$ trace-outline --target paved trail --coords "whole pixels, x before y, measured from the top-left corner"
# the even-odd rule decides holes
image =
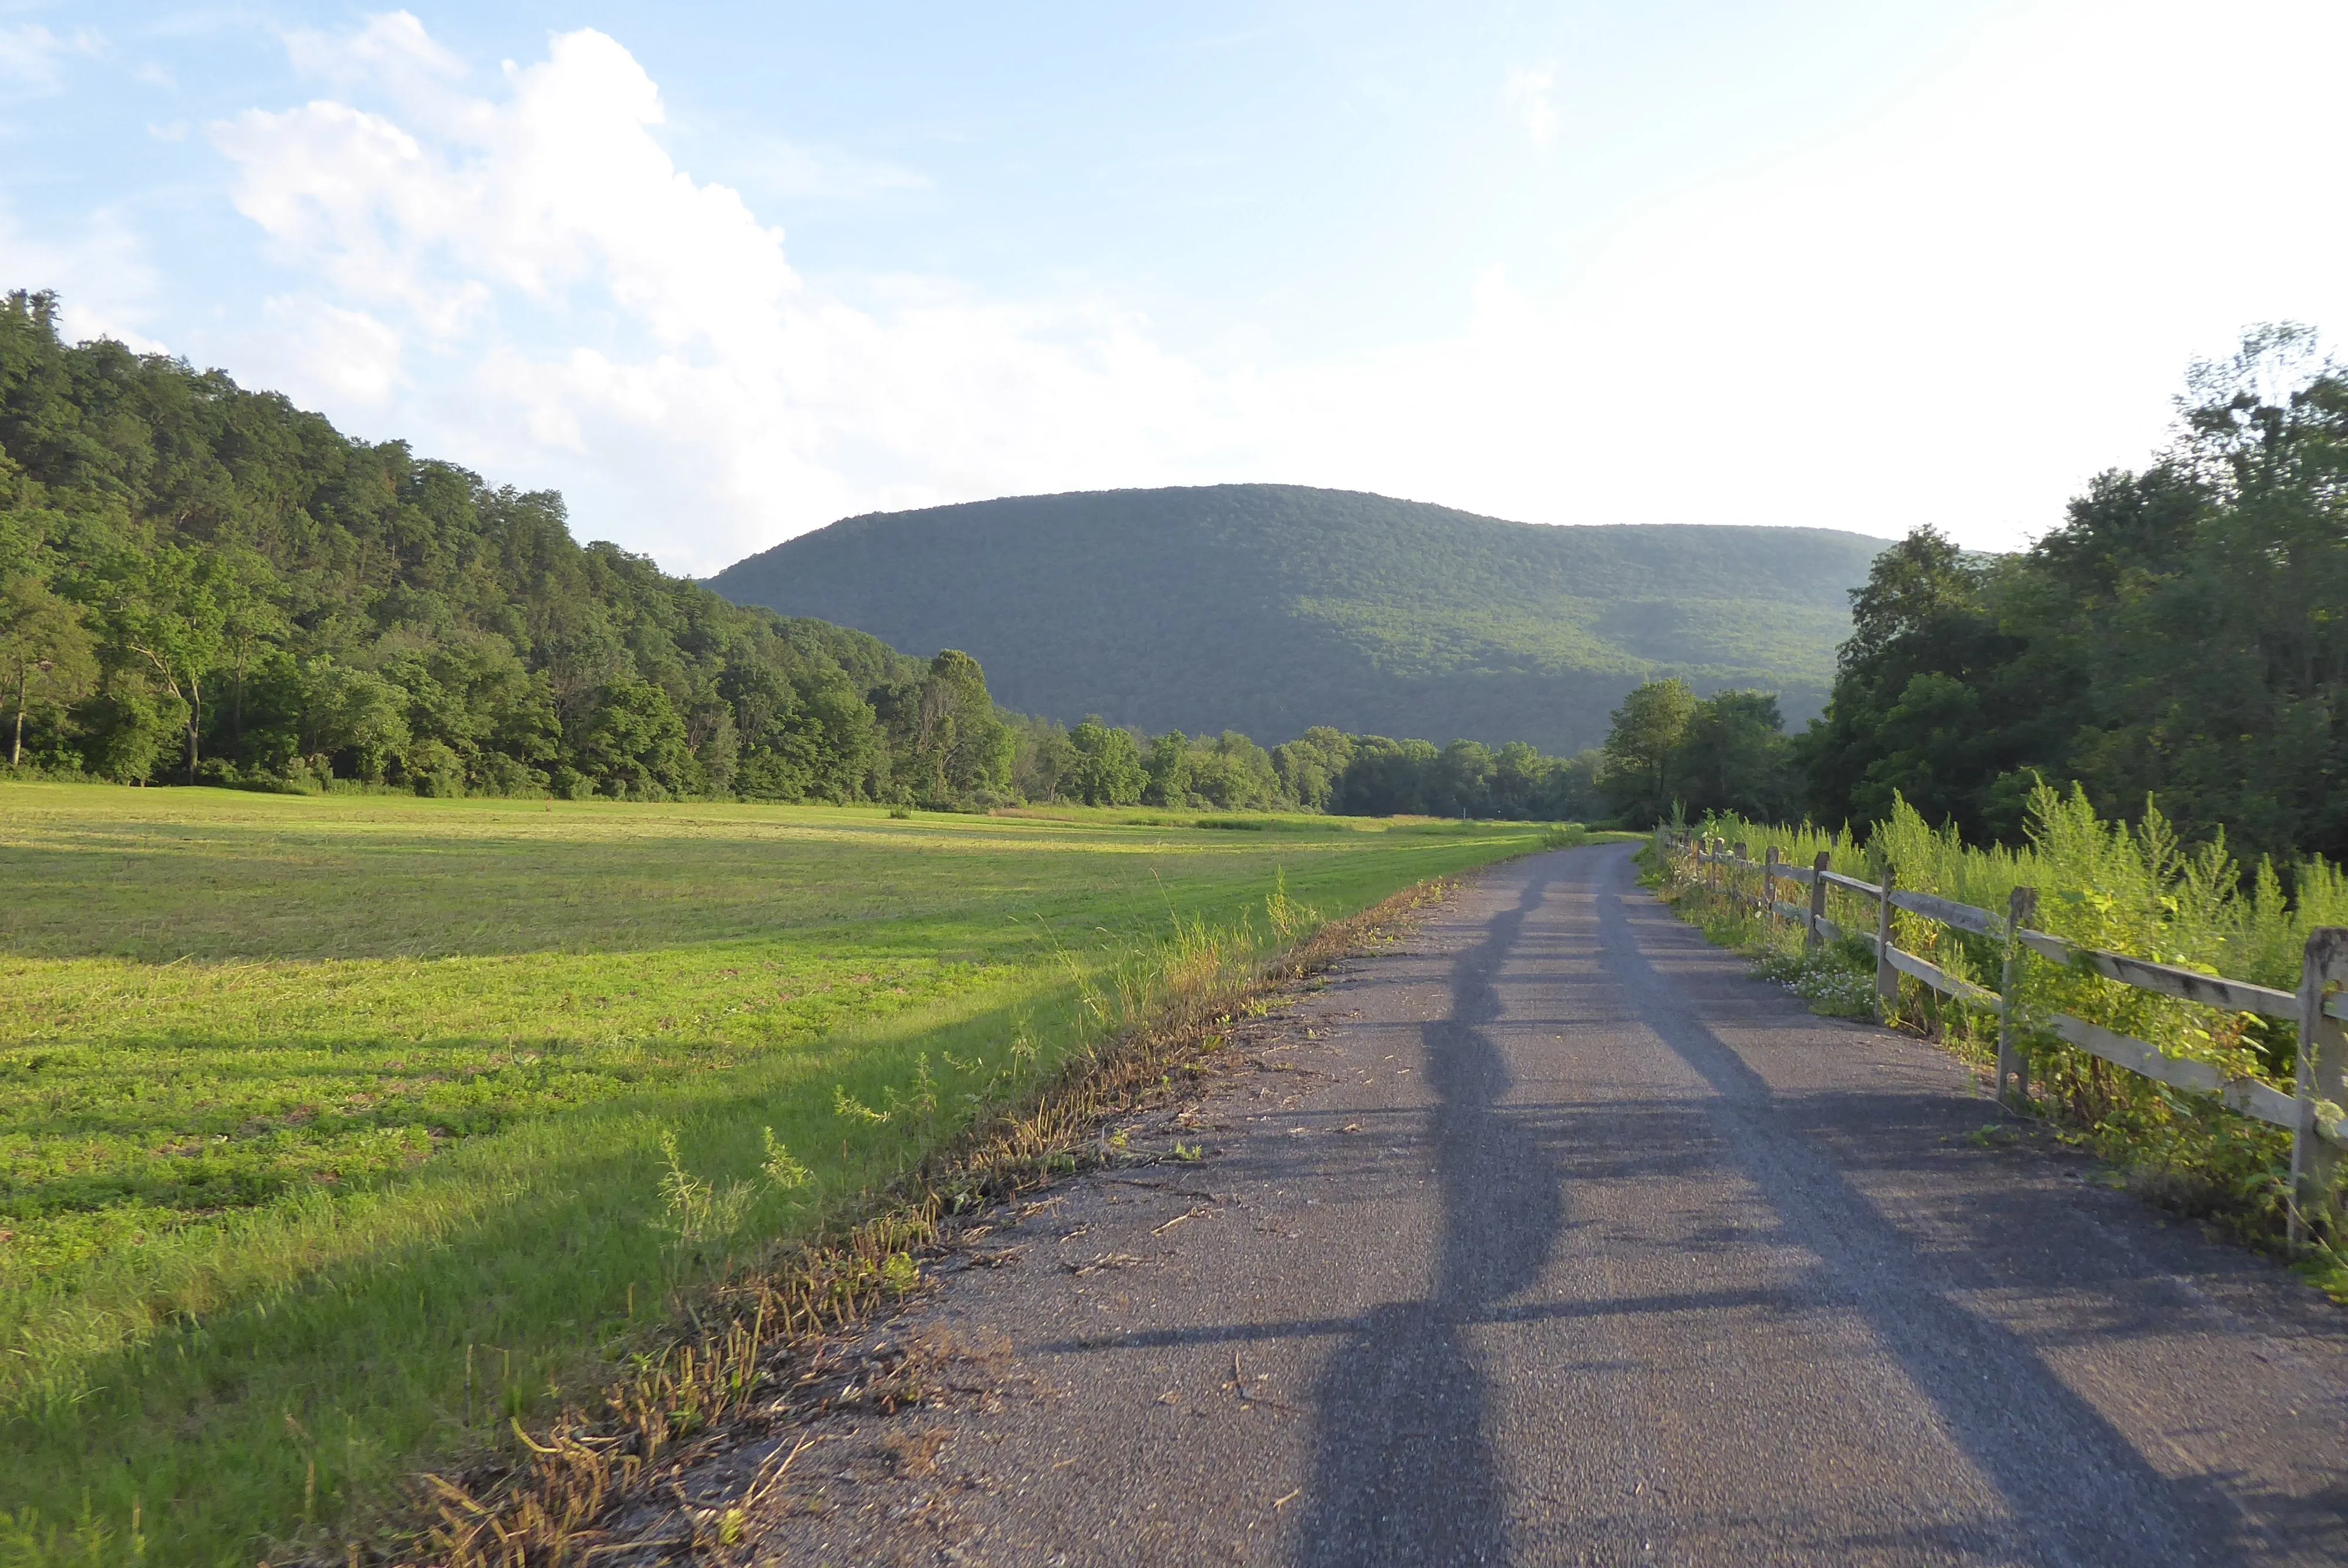
[[[1207,1159],[1085,1179],[980,1243],[979,1257],[889,1334],[1008,1348],[961,1365],[959,1405],[889,1420],[835,1419],[763,1501],[739,1561],[1131,1563],[2348,1563],[2348,1333],[2337,1314],[2271,1266],[2101,1186],[2076,1158],[1976,1140],[1994,1112],[1961,1064],[1923,1042],[1818,1019],[1703,941],[1635,887],[1626,847],[1546,855],[1483,876],[1398,951],[1353,962],[1179,1124],[1139,1129],[1137,1146],[1204,1141]],[[737,1489],[765,1447],[700,1478],[699,1496]]]

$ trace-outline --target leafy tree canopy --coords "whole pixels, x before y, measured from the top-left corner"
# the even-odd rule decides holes
[[[2135,814],[2151,796],[2188,836],[2227,833],[2239,846],[2279,856],[2348,854],[2348,372],[2317,357],[2305,328],[2260,328],[2231,358],[2194,368],[2179,442],[2147,472],[2102,474],[2069,507],[2065,524],[2015,557],[1970,560],[1932,530],[1921,530],[1881,557],[1853,598],[1854,632],[1842,649],[1828,711],[1797,743],[1807,809],[1822,821],[1888,819],[1895,796],[1973,836],[2017,841],[2035,782],[2079,783],[2106,815]]]
[[[974,803],[1007,793],[1010,743],[974,660],[949,651],[925,668],[864,633],[736,605],[607,544],[577,545],[555,495],[492,487],[459,467],[415,457],[403,444],[354,441],[273,395],[243,391],[223,375],[105,342],[61,343],[52,296],[17,292],[0,303],[0,692],[9,764],[142,783],[194,780],[303,790],[354,780],[433,794],[500,793]]]
[[[1725,692],[1701,700],[1676,680],[1646,683],[1632,692],[1613,715],[1613,726],[1599,758],[1598,790],[1619,821],[1641,827],[1684,814],[1731,813],[1759,822],[1780,820],[1794,804],[1797,782],[1776,696],[1756,691]]]

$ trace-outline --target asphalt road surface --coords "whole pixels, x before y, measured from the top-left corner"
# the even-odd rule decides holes
[[[2084,1158],[2009,1135],[1966,1067],[1931,1044],[1810,1015],[1639,891],[1624,845],[1544,855],[1484,874],[1396,949],[1361,958],[1231,1057],[1199,1102],[1131,1126],[1134,1151],[1204,1147],[1204,1157],[1086,1176],[1003,1215],[911,1313],[868,1334],[866,1345],[916,1346],[936,1403],[890,1418],[850,1412],[743,1447],[692,1477],[686,1494],[716,1508],[757,1487],[730,1560],[750,1563],[2348,1563],[2348,1334],[2340,1313],[2275,1266],[2110,1187]]]

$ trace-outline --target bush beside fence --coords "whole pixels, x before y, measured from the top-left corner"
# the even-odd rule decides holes
[[[2273,867],[2261,864],[2245,892],[2220,843],[2186,853],[2155,812],[2135,827],[2100,822],[2084,798],[2042,790],[2034,801],[2032,848],[1972,850],[1902,806],[1859,847],[1848,836],[1711,818],[1693,831],[1658,829],[1656,848],[1673,879],[1747,908],[1781,938],[1797,933],[1807,949],[1852,939],[1874,954],[1878,1015],[1900,1012],[1903,979],[1996,1020],[1998,1096],[2016,1108],[2033,1104],[2033,1069],[2062,1094],[2127,1092],[2098,1063],[2151,1081],[2151,1099],[2192,1119],[2230,1112],[2289,1132],[2291,1176],[2282,1197],[2292,1241],[2339,1229],[2341,1148],[2348,1144],[2348,880],[2321,859],[2295,867],[2298,897],[2286,902]],[[2230,979],[2221,963],[2254,978]]]

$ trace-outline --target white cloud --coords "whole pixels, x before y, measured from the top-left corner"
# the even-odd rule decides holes
[[[860,158],[832,148],[821,148],[767,138],[755,144],[738,161],[742,166],[739,181],[755,194],[783,200],[855,199],[890,192],[929,189],[932,181],[920,171],[885,160]]]
[[[429,36],[421,21],[405,10],[371,15],[356,34],[335,37],[313,29],[295,29],[285,36],[291,61],[298,71],[340,87],[377,86],[402,95],[436,94],[469,74],[465,62]]]
[[[63,61],[68,56],[96,54],[102,41],[98,34],[84,29],[63,38],[38,24],[25,24],[13,27],[0,27],[0,78],[41,91],[55,90],[62,85]]]
[[[847,513],[1006,493],[1258,477],[1375,489],[1535,520],[1806,523],[1890,535],[1933,520],[1972,545],[2008,546],[2046,527],[2097,467],[2141,463],[2163,436],[2185,366],[2259,319],[2348,320],[2348,210],[2325,158],[2333,63],[2348,56],[2348,10],[2314,0],[2252,0],[2219,15],[2186,0],[2072,0],[2020,15],[1895,108],[1787,161],[1646,211],[1570,279],[1480,275],[1470,324],[1454,335],[1338,361],[1205,368],[1109,299],[1004,302],[937,278],[810,282],[740,194],[694,178],[669,153],[657,87],[621,44],[592,30],[565,35],[484,94],[410,16],[378,17],[353,40],[304,40],[301,58],[343,95],[212,128],[235,169],[234,202],[305,282],[274,302],[244,359],[269,364],[294,395],[513,482],[564,488],[583,529],[699,571]],[[1528,136],[1556,135],[1545,75],[1519,72],[1503,93]]]
[[[271,297],[263,306],[264,330],[256,345],[259,354],[248,372],[260,384],[274,387],[294,382],[335,407],[371,410],[386,408],[404,385],[403,346],[396,330],[366,312],[338,307],[313,295]]]
[[[1554,71],[1545,68],[1512,68],[1507,73],[1502,85],[1502,103],[1509,115],[1536,146],[1546,148],[1554,141],[1560,119],[1551,97],[1554,84]]]
[[[142,241],[119,211],[109,208],[93,213],[76,234],[36,237],[26,234],[5,210],[0,208],[0,277],[8,288],[56,292],[60,297],[59,328],[69,341],[110,337],[141,353],[164,353],[164,344],[140,333],[133,323],[149,319],[158,280]]]
[[[1097,304],[1011,307],[932,282],[881,282],[865,305],[809,287],[787,261],[781,231],[762,224],[736,192],[680,171],[655,134],[664,117],[656,88],[628,52],[600,32],[559,36],[543,63],[509,69],[499,99],[410,95],[399,119],[327,99],[280,113],[253,111],[213,128],[214,141],[236,164],[234,204],[266,232],[276,257],[318,281],[314,292],[283,301],[266,351],[300,398],[395,410],[422,444],[499,473],[558,476],[590,528],[701,570],[850,511],[1024,488],[1044,473],[1075,486],[1174,477],[1176,455],[1215,430],[1206,378],[1152,346],[1139,323]],[[376,22],[345,56],[306,43],[304,61],[329,74],[426,56],[420,30]]]

